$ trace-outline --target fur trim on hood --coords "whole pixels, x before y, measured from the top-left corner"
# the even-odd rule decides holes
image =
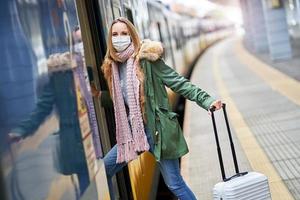
[[[143,40],[141,46],[138,56],[139,59],[146,59],[150,61],[155,61],[159,59],[162,56],[163,52],[163,47],[161,43],[162,42],[153,41],[146,39],[147,40]]]
[[[70,70],[78,66],[76,62],[69,52],[63,52],[65,53],[61,53],[51,54],[47,60],[48,71],[51,73],[51,72],[55,72],[60,71]]]

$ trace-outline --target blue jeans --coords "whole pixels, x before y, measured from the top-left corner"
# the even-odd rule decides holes
[[[158,162],[161,173],[167,186],[174,195],[181,200],[196,200],[196,197],[186,184],[182,177],[180,173],[179,163],[179,159],[172,159],[168,160],[161,160]],[[115,145],[106,155],[104,158],[104,162],[106,170],[107,177],[110,195],[112,200],[115,200],[114,191],[113,193],[112,177],[124,167],[128,163],[116,163],[117,155],[117,145]],[[153,152],[153,141],[150,135],[146,132],[149,144],[150,144],[150,152]]]

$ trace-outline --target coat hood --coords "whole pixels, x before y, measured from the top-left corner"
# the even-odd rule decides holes
[[[161,42],[153,41],[147,39],[142,41],[141,47],[138,55],[139,59],[146,59],[150,61],[155,61],[162,57],[163,51],[163,47]]]

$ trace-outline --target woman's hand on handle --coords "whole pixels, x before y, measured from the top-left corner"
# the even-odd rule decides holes
[[[210,109],[213,108],[214,108],[215,111],[221,109],[222,108],[222,104],[223,104],[221,100],[217,100],[215,101],[210,105],[209,110],[209,114],[211,114],[211,113]]]

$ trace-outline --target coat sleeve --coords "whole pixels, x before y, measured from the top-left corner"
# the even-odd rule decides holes
[[[153,73],[160,78],[164,85],[165,85],[170,88],[175,92],[181,95],[190,100],[195,102],[200,106],[205,109],[208,110],[210,105],[216,100],[213,98],[205,91],[191,83],[189,80],[182,76],[177,73],[177,72],[167,65],[166,65],[162,59],[159,59],[153,63]]]
[[[25,137],[29,135],[32,135],[44,121],[46,118],[51,112],[53,108],[54,102],[54,89],[50,78],[49,83],[47,83],[44,87],[42,93],[39,97],[35,108],[31,113],[28,118],[25,119],[20,122],[18,126],[11,131],[15,133],[20,134],[20,136]]]

